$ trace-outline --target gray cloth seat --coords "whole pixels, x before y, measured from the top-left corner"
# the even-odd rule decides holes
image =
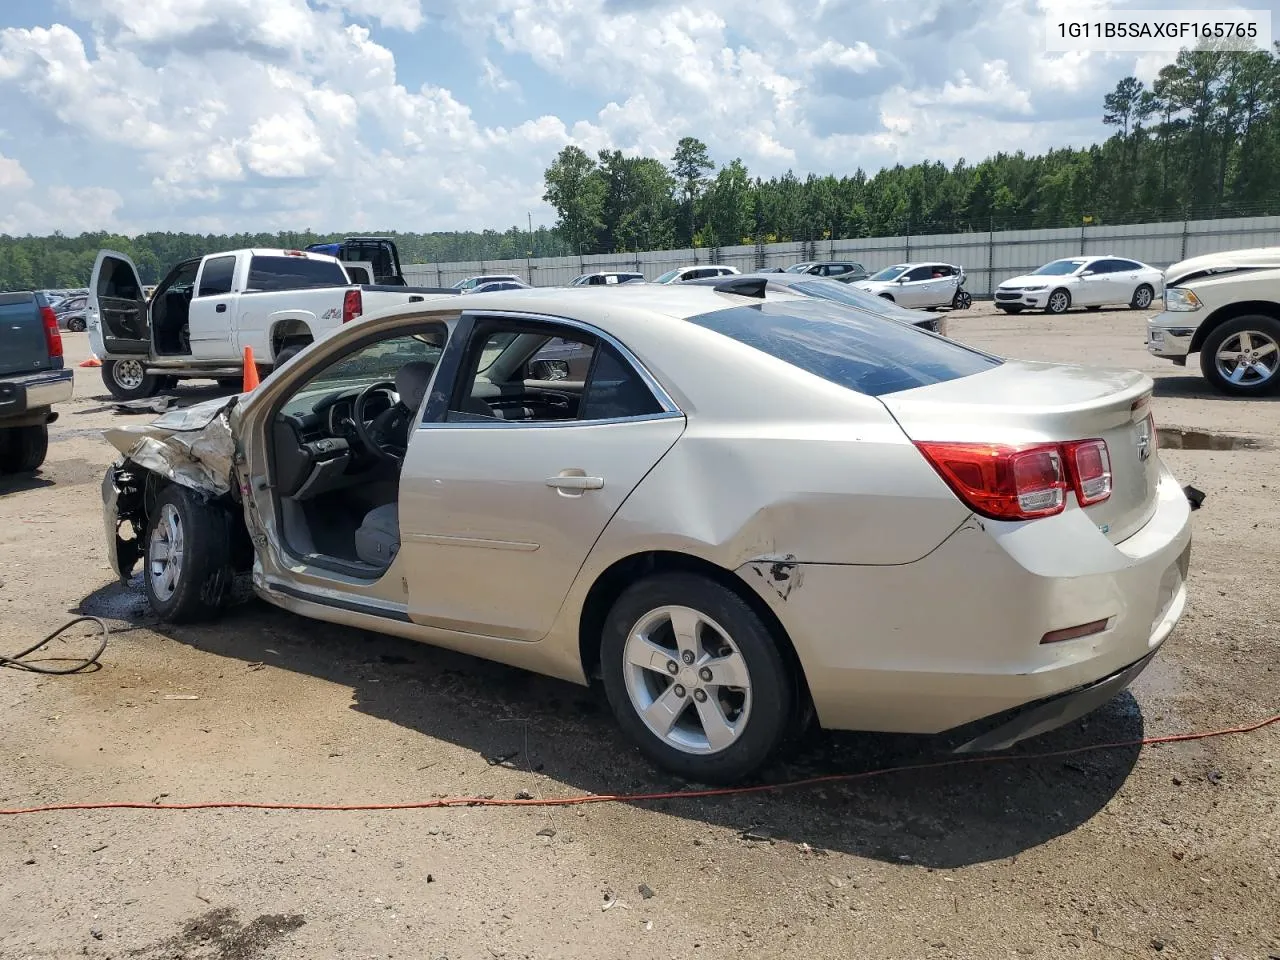
[[[365,517],[360,527],[356,530],[354,538],[357,557],[362,561],[372,565],[384,567],[389,565],[400,549],[400,538],[397,503],[388,503],[371,510]]]

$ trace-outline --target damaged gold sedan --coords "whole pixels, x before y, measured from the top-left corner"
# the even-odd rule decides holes
[[[503,291],[421,304],[357,321],[309,347],[250,393],[189,408],[107,434],[123,455],[104,479],[105,522],[117,574],[128,580],[137,566],[152,608],[170,622],[212,617],[226,604],[234,577],[248,573],[259,597],[305,616],[419,640],[583,684],[600,679],[621,727],[654,762],[691,779],[728,782],[755,772],[810,719],[827,728],[958,734],[965,750],[1001,748],[1075,718],[1115,696],[1149,663],[1182,615],[1190,538],[1188,502],[1154,450],[1149,379],[1137,373],[1002,360],[900,322],[782,291],[664,286]]]

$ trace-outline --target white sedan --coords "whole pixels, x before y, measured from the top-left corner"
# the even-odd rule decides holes
[[[1135,309],[1147,309],[1163,295],[1164,277],[1161,270],[1138,261],[1110,256],[1064,258],[1050,262],[1032,273],[1007,280],[999,285],[994,296],[996,309],[1015,314],[1024,309],[1041,309],[1050,314],[1062,314],[1074,306],[1096,311],[1107,305],[1126,305]]]
[[[893,302],[903,307],[915,309],[933,309],[946,306],[955,309],[966,309],[972,304],[972,297],[963,287],[965,276],[963,268],[957,265],[937,262],[923,262],[892,265],[863,280],[853,283],[856,288]]]
[[[125,579],[141,559],[145,592],[158,617],[175,622],[216,615],[237,572],[250,577],[260,598],[306,617],[395,634],[587,685],[599,678],[621,728],[653,762],[695,781],[731,781],[759,770],[809,715],[826,728],[954,734],[971,750],[999,749],[1077,718],[1117,695],[1152,660],[1183,613],[1190,544],[1189,500],[1156,454],[1149,378],[1137,372],[1004,360],[912,326],[829,301],[775,291],[766,300],[694,285],[639,285],[624,299],[605,288],[516,290],[426,301],[356,321],[311,345],[251,392],[106,433],[122,456],[103,479],[104,512],[111,563]],[[537,356],[557,339],[592,354],[582,376],[543,380]]]

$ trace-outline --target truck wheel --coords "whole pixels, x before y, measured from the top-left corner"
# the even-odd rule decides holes
[[[44,425],[36,425],[10,428],[6,429],[0,437],[0,473],[23,473],[35,471],[42,465],[47,455],[48,439],[48,428]]]
[[[205,501],[193,491],[175,483],[169,485],[159,497],[149,519],[144,558],[144,584],[149,603],[159,618],[172,624],[213,618],[227,603],[233,580],[231,557],[231,514],[219,505]]]
[[[147,398],[155,395],[160,388],[159,378],[146,374],[144,362],[139,359],[130,358],[121,360],[105,360],[102,367],[102,377],[105,385],[112,396],[120,400],[131,400]]]
[[[1236,396],[1260,396],[1280,391],[1280,320],[1263,314],[1235,318],[1211,331],[1200,348],[1200,362],[1203,375],[1215,389],[1224,394]]]
[[[273,369],[277,370],[283,367],[286,363],[300,352],[304,347],[300,345],[291,345],[283,348],[276,356],[274,363]]]
[[[695,574],[666,572],[636,582],[621,595],[606,618],[601,645],[602,674],[607,697],[622,729],[651,761],[680,776],[701,782],[726,783],[748,776],[766,764],[794,725],[794,688],[789,668],[770,629],[742,598],[722,584]]]

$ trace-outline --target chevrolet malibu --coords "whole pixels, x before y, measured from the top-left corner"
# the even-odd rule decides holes
[[[412,305],[356,321],[307,348],[253,391],[107,432],[121,456],[102,482],[109,552],[122,579],[137,567],[152,609],[173,623],[214,616],[226,603],[232,578],[247,572],[262,599],[305,616],[423,641],[582,684],[600,680],[622,731],[657,765],[694,780],[730,782],[755,772],[812,717],[824,728],[959,735],[962,750],[996,750],[1079,717],[1122,691],[1164,644],[1183,612],[1190,540],[1188,500],[1156,454],[1148,378],[1138,373],[1000,359],[925,331],[827,301],[775,292],[768,300],[684,285],[647,285],[622,298],[604,288],[503,291]],[[582,376],[545,381],[531,362],[552,339],[577,344],[592,357]]]

